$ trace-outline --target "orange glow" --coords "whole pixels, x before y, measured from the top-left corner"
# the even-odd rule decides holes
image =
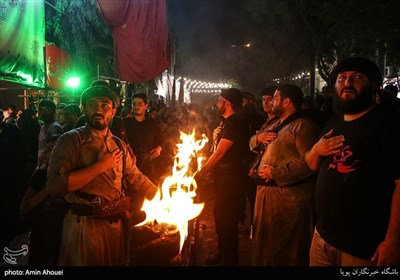
[[[180,131],[180,138],[181,142],[177,144],[178,151],[175,157],[174,164],[171,175],[166,178],[163,183],[161,189],[151,201],[146,200],[141,210],[146,213],[146,220],[136,226],[154,222],[171,224],[176,226],[180,234],[180,252],[188,234],[188,221],[194,219],[200,214],[204,207],[204,203],[198,204],[193,203],[193,199],[196,195],[197,185],[194,176],[201,168],[202,158],[198,153],[202,150],[208,141],[207,137],[203,134],[201,139],[195,141],[195,130],[190,134],[186,134]],[[197,167],[194,171],[189,168],[193,166],[193,160],[197,160]]]

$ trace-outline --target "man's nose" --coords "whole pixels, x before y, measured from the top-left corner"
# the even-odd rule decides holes
[[[345,81],[345,84],[353,84],[354,80],[353,76],[348,76]]]

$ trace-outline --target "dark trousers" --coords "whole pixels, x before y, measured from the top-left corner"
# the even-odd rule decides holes
[[[63,223],[65,215],[68,210],[68,204],[62,198],[58,198],[53,201],[48,201],[52,199],[46,199],[39,207],[33,219],[29,247],[28,264],[36,266],[57,266],[59,252],[61,241]]]
[[[222,257],[222,265],[229,265],[231,266],[238,265],[239,255],[238,257],[239,233],[238,222],[242,220],[244,216],[245,208],[244,181],[244,173],[236,171],[225,175],[221,174],[213,178],[213,184],[215,192],[215,196],[214,215],[216,231],[218,238],[218,247]]]

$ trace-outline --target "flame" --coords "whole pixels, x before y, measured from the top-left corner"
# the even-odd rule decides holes
[[[136,226],[139,226],[150,222],[165,223],[175,225],[180,234],[180,252],[188,234],[188,221],[194,219],[200,214],[204,207],[204,203],[198,204],[193,203],[193,199],[196,195],[197,185],[194,176],[201,168],[203,158],[196,153],[203,149],[208,140],[204,133],[201,140],[195,140],[195,130],[190,134],[186,134],[181,131],[180,136],[181,143],[177,143],[178,151],[174,159],[174,165],[172,169],[172,175],[167,177],[164,181],[161,188],[157,193],[154,198],[150,201],[146,199],[141,210],[146,213],[146,220]],[[189,168],[193,166],[193,159],[197,159],[197,169],[194,171]]]

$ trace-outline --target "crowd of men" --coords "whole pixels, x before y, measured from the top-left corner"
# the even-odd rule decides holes
[[[304,96],[301,88],[293,84],[280,84],[261,91],[263,113],[258,108],[254,95],[235,88],[222,89],[216,104],[204,110],[193,104],[189,107],[169,108],[163,107],[150,109],[147,94],[137,93],[132,96],[130,106],[121,109],[119,96],[103,81],[96,81],[81,94],[82,116],[78,104],[58,104],[46,99],[39,102],[37,119],[34,109],[26,109],[18,119],[13,113],[4,121],[1,110],[0,142],[2,164],[0,171],[4,184],[1,197],[1,247],[6,246],[15,233],[11,230],[22,216],[34,215],[30,222],[31,237],[29,262],[33,265],[104,266],[126,265],[126,250],[125,225],[140,208],[144,198],[152,199],[172,165],[180,130],[196,129],[198,133],[205,133],[212,140],[206,150],[207,160],[196,176],[200,187],[206,187],[215,194],[214,217],[219,251],[207,260],[210,265],[238,266],[239,225],[246,219],[250,220],[252,233],[251,248],[251,266],[400,266],[400,140],[399,103],[392,86],[382,89],[382,76],[376,64],[365,58],[351,57],[339,62],[330,75],[330,88],[325,86],[326,93],[313,100]],[[250,206],[250,215],[245,215],[246,199]]]

